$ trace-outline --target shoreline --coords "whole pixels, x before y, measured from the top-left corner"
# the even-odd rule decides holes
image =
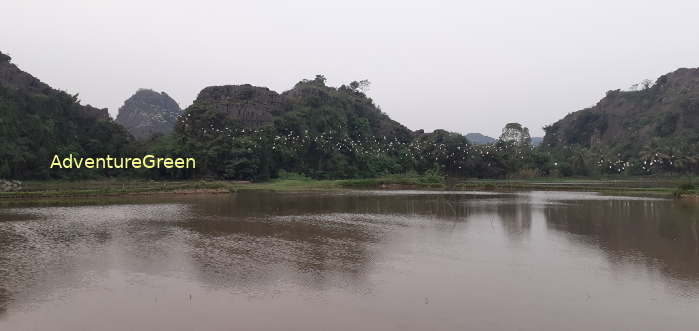
[[[284,191],[288,192],[353,190],[360,189],[391,190],[419,190],[480,191],[507,192],[529,190],[551,191],[594,192],[605,195],[636,196],[671,198],[686,201],[699,202],[699,192],[695,190],[691,191],[677,191],[681,179],[666,178],[650,180],[646,179],[558,179],[546,178],[511,180],[460,180],[450,183],[422,182],[420,178],[388,177],[386,178],[333,180],[289,179],[277,179],[258,183],[235,181],[205,180],[157,181],[122,179],[110,179],[67,181],[28,181],[20,191],[0,192],[0,206],[10,205],[18,203],[33,203],[67,201],[83,198],[110,198],[142,196],[205,194],[223,194],[249,190]]]

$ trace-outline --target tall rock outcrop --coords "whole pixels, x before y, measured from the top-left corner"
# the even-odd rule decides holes
[[[147,139],[158,134],[167,134],[173,131],[178,117],[182,114],[182,110],[177,103],[177,102],[164,92],[158,92],[148,89],[139,89],[135,94],[125,101],[123,106],[120,107],[116,122],[124,126],[136,139]]]
[[[281,96],[276,92],[264,87],[259,87],[247,84],[239,85],[209,86],[200,91],[195,101],[185,111],[178,124],[181,131],[190,134],[204,134],[209,132],[233,129],[256,128],[271,125],[275,117],[283,113],[288,107]]]
[[[531,145],[531,137],[528,128],[524,127],[519,123],[509,123],[502,129],[502,133],[498,140],[502,141],[507,142],[512,142],[518,145]]]

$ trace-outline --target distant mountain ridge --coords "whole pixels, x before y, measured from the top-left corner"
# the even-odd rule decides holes
[[[484,135],[480,133],[467,133],[465,136],[469,142],[473,144],[480,145],[488,144],[496,142],[497,139],[494,138],[489,136]]]
[[[482,145],[494,143],[498,140],[497,139],[489,136],[484,135],[480,133],[467,133],[465,136],[470,143],[477,145]],[[531,137],[531,142],[532,146],[536,147],[540,145],[543,141],[543,137]]]
[[[537,147],[542,143],[544,138],[542,137],[531,137],[531,142],[532,146]]]

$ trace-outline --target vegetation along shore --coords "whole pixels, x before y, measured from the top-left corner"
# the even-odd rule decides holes
[[[5,192],[0,192],[0,205],[8,205],[34,203],[38,204],[80,202],[79,198],[103,198],[125,196],[153,195],[212,194],[226,194],[243,190],[298,191],[325,191],[375,189],[389,190],[395,189],[478,191],[510,192],[525,190],[535,190],[550,191],[555,190],[597,192],[601,194],[642,196],[685,199],[692,201],[699,201],[699,186],[687,184],[690,180],[696,182],[699,178],[676,178],[672,177],[654,178],[617,178],[515,179],[460,179],[452,182],[441,177],[414,175],[407,174],[367,179],[317,180],[297,175],[256,183],[244,181],[206,180],[173,180],[161,181],[137,179],[105,179],[68,181],[64,180],[32,181],[25,182],[20,190]]]

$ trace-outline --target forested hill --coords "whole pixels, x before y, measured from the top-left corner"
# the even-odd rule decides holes
[[[180,122],[180,131],[192,135],[238,129],[253,129],[274,126],[278,129],[287,132],[319,134],[323,132],[346,136],[358,140],[380,137],[400,137],[404,140],[409,138],[411,131],[382,112],[361,90],[360,82],[356,82],[336,88],[325,85],[325,78],[319,75],[314,80],[304,80],[298,83],[291,89],[281,94],[263,87],[244,85],[211,86],[203,89],[191,106],[187,108]]]
[[[627,91],[616,90],[610,91],[595,106],[572,113],[552,125],[545,128],[546,134],[543,146],[553,148],[567,146],[575,146],[603,150],[626,157],[636,157],[644,151],[663,149],[668,150],[674,149],[678,153],[694,151],[693,146],[699,143],[699,69],[687,69],[683,68],[662,76],[653,85],[649,80],[637,90]]]
[[[117,155],[125,151],[130,139],[124,128],[113,123],[108,114],[107,109],[99,109],[88,105],[84,106],[80,104],[77,97],[52,88],[35,77],[21,70],[11,62],[11,57],[0,52],[0,178],[41,178],[71,176],[83,176],[97,175],[105,172],[79,170],[67,172],[49,171],[49,164],[54,153],[88,156],[109,154]]]
[[[290,90],[280,94],[266,88],[247,85],[214,86],[203,89],[192,105],[186,109],[177,126],[176,137],[181,140],[184,151],[191,151],[197,155],[202,167],[198,171],[214,176],[239,179],[254,178],[265,178],[276,173],[277,169],[299,172],[318,178],[359,177],[403,170],[389,151],[382,152],[372,149],[379,145],[407,143],[412,140],[412,132],[383,113],[361,90],[367,87],[368,82],[354,82],[337,88],[326,86],[324,77],[319,75],[314,79],[301,81]]]
[[[318,134],[328,130],[339,133],[355,141],[364,141],[376,139],[395,139],[405,142],[409,140],[412,133],[408,128],[390,118],[363,93],[363,84],[368,84],[367,81],[355,82],[335,88],[326,86],[324,77],[318,76],[313,80],[305,80],[298,83],[290,90],[285,92],[281,95],[289,105],[289,111],[282,114],[275,122],[278,127],[297,132],[309,131]]]

